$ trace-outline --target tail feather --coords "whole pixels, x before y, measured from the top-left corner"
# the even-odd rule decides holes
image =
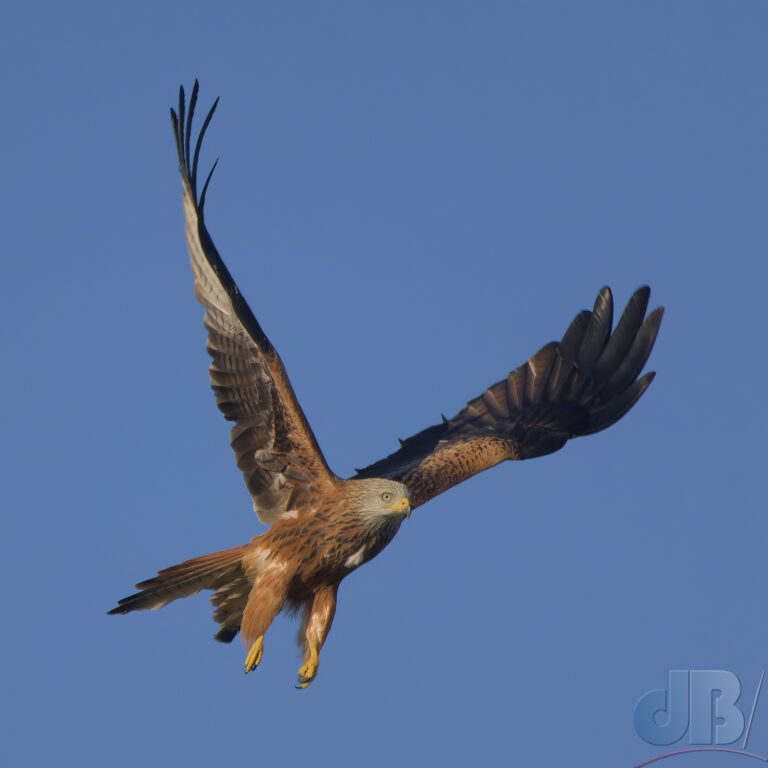
[[[141,591],[119,600],[117,606],[107,613],[111,615],[123,614],[142,609],[156,610],[179,598],[191,596],[204,589],[218,590],[231,581],[241,579],[244,575],[242,567],[242,559],[248,545],[244,545],[185,561],[162,570],[153,578],[140,582],[135,587]]]

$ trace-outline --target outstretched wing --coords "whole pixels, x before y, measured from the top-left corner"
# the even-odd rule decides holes
[[[260,520],[270,524],[284,514],[300,513],[313,508],[320,497],[336,487],[337,479],[330,471],[295,396],[280,358],[256,320],[217,251],[204,224],[204,202],[213,167],[197,199],[197,170],[202,140],[218,102],[213,103],[192,151],[191,128],[199,87],[195,80],[185,121],[185,93],[180,87],[178,116],[171,108],[171,117],[183,186],[183,204],[186,221],[186,237],[194,279],[194,295],[205,309],[204,323],[208,332],[207,349],[213,360],[208,372],[218,407],[227,419],[235,423],[231,431],[231,444]]]
[[[650,372],[638,379],[653,347],[663,314],[663,308],[657,308],[644,319],[650,293],[649,287],[642,287],[633,294],[616,328],[612,333],[613,302],[610,289],[606,287],[599,292],[592,312],[583,311],[577,315],[560,342],[550,342],[521,366],[473,400],[451,419],[426,429],[402,442],[400,450],[358,472],[356,477],[386,477],[404,482],[412,493],[412,509],[466,479],[507,459],[519,460],[541,456],[558,450],[571,438],[594,433],[609,427],[629,411],[656,375]]]

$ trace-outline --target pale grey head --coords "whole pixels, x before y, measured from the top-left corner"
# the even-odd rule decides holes
[[[405,485],[396,481],[379,478],[371,478],[352,481],[348,483],[347,489],[349,497],[354,503],[363,518],[410,517],[410,493]]]

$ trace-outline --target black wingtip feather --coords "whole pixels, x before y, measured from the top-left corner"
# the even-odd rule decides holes
[[[606,384],[601,389],[602,398],[607,399],[621,392],[635,380],[645,365],[652,351],[660,326],[664,309],[660,307],[654,310],[647,316],[637,332],[631,346]]]
[[[582,341],[576,357],[576,362],[580,368],[582,376],[590,375],[597,360],[604,347],[612,329],[613,307],[613,301],[610,289],[606,285],[598,294]]]
[[[196,185],[199,156],[203,139],[219,102],[219,98],[217,97],[204,120],[197,139],[194,152],[194,156],[192,162],[192,173]],[[202,208],[204,196],[204,190],[200,200],[199,208]],[[206,187],[214,168],[212,168],[208,176],[206,183]],[[188,134],[187,139],[188,146],[190,140]],[[187,146],[187,156],[189,156],[189,150]],[[213,167],[218,163],[217,159]]]
[[[196,166],[190,167],[190,148],[192,123],[198,95],[199,91],[199,84],[196,78],[191,92],[189,101],[185,128],[184,145],[184,153],[186,170],[191,185],[193,196],[196,200]]]
[[[198,205],[198,210],[202,218],[205,203],[206,193],[214,171],[217,166],[219,160],[218,157],[213,164],[209,172],[203,187],[200,197]]]
[[[561,360],[554,368],[555,373],[550,380],[548,390],[550,400],[556,400],[565,389],[566,382],[573,381],[573,366],[591,318],[591,312],[584,310],[576,315],[563,336],[559,344],[559,348]]]
[[[218,159],[209,172],[199,200],[197,196],[197,183],[199,164],[199,157],[203,139],[219,102],[219,97],[214,101],[204,120],[195,144],[194,153],[191,149],[193,120],[199,93],[199,81],[195,78],[188,105],[185,96],[185,91],[182,84],[179,88],[179,96],[178,113],[172,107],[170,111],[173,132],[179,161],[180,170],[200,213],[202,212],[206,189]]]
[[[635,404],[643,394],[655,377],[655,372],[649,372],[629,386],[621,395],[611,400],[607,404],[592,411],[589,427],[579,433],[579,436],[594,434],[607,428],[622,418]]]

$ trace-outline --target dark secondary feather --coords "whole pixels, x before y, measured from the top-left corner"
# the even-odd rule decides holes
[[[633,294],[616,328],[612,334],[613,299],[609,288],[605,287],[599,293],[592,312],[584,311],[578,314],[560,341],[547,344],[524,364],[471,401],[452,418],[424,430],[404,441],[397,452],[357,472],[357,477],[384,477],[404,482],[412,493],[412,507],[418,506],[444,490],[506,459],[524,459],[537,457],[559,450],[568,439],[601,431],[619,420],[637,401],[653,379],[654,372],[638,378],[652,350],[664,310],[659,307],[644,318],[651,289],[644,286]]]
[[[208,333],[207,349],[213,360],[209,372],[217,403],[224,416],[235,423],[231,432],[231,445],[261,521],[272,524],[283,512],[296,510],[300,513],[316,507],[319,498],[336,484],[336,477],[329,470],[311,430],[294,394],[281,360],[255,318],[217,251],[204,224],[204,199],[213,169],[209,173],[198,202],[197,195],[198,162],[202,140],[218,102],[208,112],[193,150],[191,144],[192,123],[198,91],[196,80],[186,111],[184,90],[180,89],[178,115],[171,109],[171,118],[182,178],[187,240],[193,274],[195,296],[206,309],[204,323]]]

